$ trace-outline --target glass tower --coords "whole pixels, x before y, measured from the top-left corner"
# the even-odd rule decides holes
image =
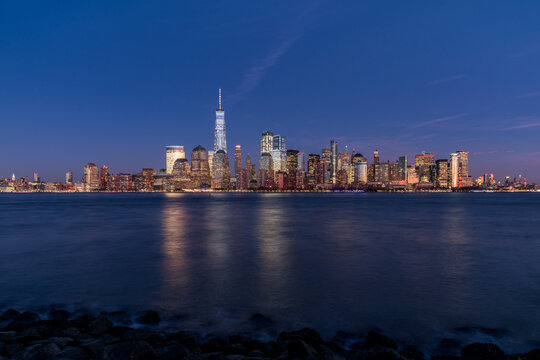
[[[225,114],[224,110],[221,105],[221,87],[219,90],[219,105],[216,111],[215,129],[214,142],[214,152],[222,150],[227,154],[226,134],[225,121]]]

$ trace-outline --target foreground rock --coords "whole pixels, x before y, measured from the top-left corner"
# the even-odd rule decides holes
[[[73,314],[65,310],[51,310],[46,318],[41,318],[37,314],[10,309],[0,315],[0,359],[35,360],[88,359],[131,360],[164,360],[187,359],[191,360],[290,359],[320,359],[343,360],[350,359],[373,360],[531,360],[540,360],[540,350],[535,349],[525,354],[507,354],[496,345],[488,343],[473,343],[462,346],[458,343],[443,339],[437,354],[426,356],[416,348],[409,346],[401,346],[394,340],[376,331],[369,331],[365,337],[339,331],[331,342],[323,339],[316,330],[306,328],[294,331],[281,332],[275,340],[264,342],[244,336],[237,335],[226,337],[204,337],[198,334],[182,331],[168,332],[156,330],[155,325],[161,322],[161,316],[155,311],[148,311],[136,318],[137,327],[124,326],[127,313],[104,313],[97,317],[83,310]],[[255,314],[249,320],[258,329],[275,326],[271,319],[261,314]],[[454,354],[445,354],[445,349],[451,349]]]

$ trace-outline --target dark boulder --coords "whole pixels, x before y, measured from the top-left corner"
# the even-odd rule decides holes
[[[126,341],[139,340],[143,340],[148,342],[152,342],[162,340],[162,337],[160,333],[155,331],[144,329],[136,329],[130,328],[123,334],[123,339]]]
[[[99,358],[101,358],[103,354],[104,348],[104,343],[102,340],[98,339],[97,340],[89,341],[84,343],[80,345],[81,348]]]
[[[143,341],[129,341],[110,345],[106,347],[105,346],[104,357],[102,357],[106,360],[123,360],[127,359],[134,360],[157,360],[158,356],[153,349],[147,342]]]
[[[313,347],[301,340],[292,340],[287,343],[287,348],[288,358],[303,358],[313,356],[317,356],[317,353]]]
[[[151,311],[147,311],[142,315],[136,319],[136,322],[140,324],[149,325],[154,325],[158,324],[161,320],[160,316],[158,312],[153,310],[149,310]]]
[[[19,311],[12,309],[8,309],[1,315],[0,316],[0,322],[9,321],[7,320],[12,320],[20,314]]]
[[[49,319],[52,320],[67,320],[69,319],[71,315],[69,311],[60,309],[61,310],[54,309],[49,312]]]
[[[414,347],[410,346],[408,346],[399,352],[403,357],[409,360],[424,360],[424,355],[421,351]]]
[[[364,341],[365,346],[368,348],[372,348],[378,346],[395,350],[397,349],[397,343],[390,338],[377,332],[378,331],[371,330],[367,335]]]
[[[463,360],[502,360],[505,356],[505,354],[497,345],[489,343],[474,343],[466,346],[462,349],[461,353]]]
[[[8,329],[12,329],[18,331],[20,331],[35,324],[39,320],[39,316],[37,314],[30,312],[24,312],[14,317],[7,327]]]
[[[89,324],[96,319],[96,317],[92,315],[87,313],[84,313],[71,320],[71,322],[72,326],[81,329],[87,328]]]
[[[208,353],[221,352],[228,344],[226,340],[222,338],[214,338],[207,341],[201,345],[201,351],[204,353]]]
[[[57,360],[84,360],[89,359],[92,357],[86,351],[78,347],[71,346],[67,346],[58,353],[54,359]]]
[[[36,345],[26,348],[22,356],[22,359],[27,360],[45,360],[54,358],[61,350],[58,345],[53,343],[47,344],[40,344]]]
[[[540,360],[540,349],[534,349],[530,351],[523,356],[521,357],[527,360]]]
[[[158,355],[160,360],[172,360],[183,359],[187,358],[189,353],[187,349],[183,346],[178,344],[174,345],[173,345],[162,348],[157,349],[156,352]]]
[[[104,317],[99,317],[92,321],[88,324],[87,329],[88,333],[93,336],[99,336],[103,334],[108,331],[112,328],[113,324],[108,318]]]
[[[183,331],[181,331],[177,332],[171,333],[167,335],[167,340],[178,342],[180,344],[189,349],[197,348],[197,344],[195,338],[196,337],[191,334]]]
[[[462,360],[462,358],[458,356],[450,355],[433,355],[429,358],[432,360]]]
[[[319,333],[312,329],[308,328],[305,328],[300,330],[288,332],[282,332],[279,336],[278,341],[284,342],[297,340],[301,340],[313,347],[318,348],[324,342]]]

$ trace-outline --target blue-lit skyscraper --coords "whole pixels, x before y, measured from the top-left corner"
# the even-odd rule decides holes
[[[215,131],[214,142],[214,152],[222,150],[227,154],[226,134],[225,121],[225,114],[224,110],[221,105],[221,87],[219,90],[219,105],[216,111]]]

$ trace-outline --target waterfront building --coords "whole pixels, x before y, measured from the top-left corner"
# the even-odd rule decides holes
[[[352,160],[353,173],[354,177],[353,178],[353,182],[358,185],[362,185],[368,183],[368,159],[360,153],[357,153],[352,156],[351,162]]]
[[[240,189],[242,188],[241,183],[241,176],[242,168],[241,163],[242,157],[241,152],[241,148],[240,144],[235,146],[235,150],[234,159],[235,159],[234,164],[235,183],[235,187],[236,189]]]
[[[170,192],[174,191],[175,184],[174,181],[174,175],[171,174],[167,174],[166,172],[160,172],[154,176],[154,182],[153,187],[155,192],[156,191]]]
[[[314,176],[316,167],[320,160],[320,155],[316,154],[309,154],[308,157],[308,163],[307,170],[308,174],[313,174]]]
[[[385,184],[389,183],[389,163],[387,162],[385,163],[379,163],[374,165],[375,173],[375,182],[379,182]]]
[[[281,190],[283,190],[287,189],[288,185],[288,178],[287,173],[280,171],[278,171],[275,175],[275,177],[276,187]]]
[[[109,180],[109,176],[108,167],[105,165],[103,165],[100,170],[100,190],[106,190],[107,188],[107,184]]]
[[[447,159],[440,159],[436,161],[436,186],[440,188],[449,188],[451,185],[450,176],[450,164]]]
[[[378,150],[375,150],[373,154],[373,164],[375,165],[379,164],[380,161],[379,154]]]
[[[174,176],[175,190],[191,189],[192,186],[191,181],[191,167],[187,159],[177,159],[173,167],[172,175]]]
[[[212,188],[218,189],[222,189],[226,190],[230,189],[230,181],[231,176],[229,166],[229,160],[227,154],[224,150],[219,150],[215,152],[213,160],[212,177],[211,181],[212,183]]]
[[[200,145],[199,145],[193,149],[191,155],[191,177],[192,187],[198,189],[203,188],[207,188],[211,186],[211,182],[210,167],[208,158],[208,154],[206,149]]]
[[[434,155],[425,152],[421,152],[423,153],[415,155],[415,168],[417,172],[417,176],[420,183],[427,183],[433,181],[431,174],[431,167],[435,165]]]
[[[96,164],[92,163],[87,163],[84,168],[84,190],[87,191],[95,191],[99,189],[100,182],[99,181],[99,170]]]
[[[280,171],[286,171],[287,154],[287,150],[274,149],[269,152],[272,157],[273,161],[274,170],[275,172]]]
[[[400,180],[399,175],[399,161],[397,161],[393,163],[389,163],[389,182],[392,183],[396,184],[399,183]]]
[[[65,181],[66,185],[73,185],[73,173],[70,171],[66,172],[66,174]]]
[[[414,166],[415,165],[407,165],[407,183],[410,184],[417,184],[419,181],[416,170]]]
[[[272,132],[268,131],[264,131],[261,138],[260,145],[260,154],[267,153],[268,153],[272,150],[274,150],[274,135]]]
[[[337,141],[333,140],[331,140],[330,145],[331,153],[330,176],[332,185],[337,183],[337,173],[338,167],[337,169],[338,161],[337,163],[338,157],[338,145]]]
[[[142,170],[142,174],[144,183],[143,187],[144,191],[152,191],[153,189],[154,177],[156,174],[156,170],[152,168],[143,168]]]
[[[36,183],[40,182],[40,180],[37,172],[35,172],[34,171],[33,176],[34,183]]]
[[[213,151],[216,152],[222,150],[227,154],[226,130],[225,121],[225,112],[222,107],[221,98],[221,89],[220,87],[219,92],[218,108],[216,111],[215,129],[214,138],[214,147]]]
[[[400,156],[398,160],[398,177],[400,181],[406,181],[407,179],[407,157],[405,156]]]
[[[181,159],[185,159],[185,155],[184,148],[183,146],[167,146],[166,149],[166,173],[168,174],[172,174],[173,167],[176,160]]]
[[[211,150],[207,152],[207,156],[209,165],[210,173],[210,179],[212,174],[213,162],[214,154],[215,152]]]

